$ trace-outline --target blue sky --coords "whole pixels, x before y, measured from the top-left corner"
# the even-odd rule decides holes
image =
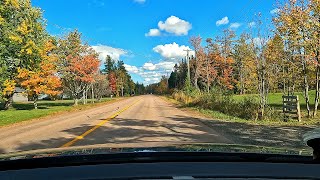
[[[147,84],[158,82],[162,76],[170,72],[174,64],[180,60],[185,56],[185,49],[191,49],[190,45],[188,41],[190,37],[199,35],[205,39],[209,37],[213,38],[221,33],[223,29],[230,28],[236,31],[238,35],[242,32],[249,30],[248,24],[253,22],[257,13],[261,12],[265,28],[271,25],[272,12],[271,11],[275,9],[276,1],[268,0],[226,0],[222,1],[210,0],[85,0],[57,0],[51,1],[33,0],[32,4],[44,10],[44,16],[47,21],[47,29],[50,34],[57,36],[61,36],[74,29],[78,29],[83,35],[83,40],[89,43],[94,49],[100,53],[100,57],[102,61],[107,54],[111,55],[115,60],[119,59],[124,60],[127,69],[135,80]]]

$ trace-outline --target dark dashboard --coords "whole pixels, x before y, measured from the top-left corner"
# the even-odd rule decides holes
[[[311,156],[284,155],[264,154],[232,153],[192,152],[191,152],[138,152],[134,153],[100,154],[59,157],[52,157],[28,159],[20,159],[0,162],[0,179],[226,179],[287,179],[320,179],[320,165],[318,161],[314,161]]]

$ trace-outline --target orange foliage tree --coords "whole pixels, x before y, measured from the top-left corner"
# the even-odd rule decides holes
[[[219,87],[222,89],[227,90],[231,90],[234,88],[234,84],[236,81],[233,76],[234,70],[233,65],[234,67],[234,60],[230,54],[231,53],[225,52],[229,45],[222,45],[217,42],[212,41],[210,38],[206,40],[207,44],[208,51],[207,56],[207,69],[204,71],[207,71],[208,80],[215,86]],[[227,46],[227,48],[221,48],[221,46]]]
[[[100,62],[98,58],[98,54],[91,48],[85,47],[85,45],[82,52],[75,53],[68,55],[66,59],[67,59],[68,64],[64,71],[63,76],[63,80],[64,86],[72,95],[75,101],[75,105],[79,104],[78,103],[78,99],[80,98],[81,94],[84,95],[87,91],[90,85],[95,81],[94,77],[97,72],[98,72],[99,68]]]
[[[56,66],[57,56],[51,53],[56,46],[50,41],[45,43],[45,44],[41,52],[42,61],[39,66],[39,68],[35,68],[31,70],[24,68],[19,68],[17,77],[20,84],[26,91],[27,95],[33,97],[34,103],[34,108],[37,109],[37,102],[39,94],[46,94],[54,97],[61,93],[60,89],[61,85],[60,78],[55,74],[57,73]]]
[[[109,83],[111,91],[113,94],[116,94],[117,90],[117,85],[116,80],[117,80],[114,72],[110,72],[108,75]]]

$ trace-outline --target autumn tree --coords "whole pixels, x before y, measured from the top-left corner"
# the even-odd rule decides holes
[[[209,78],[208,76],[209,81],[211,79],[213,85],[223,90],[230,90],[234,88],[235,80],[233,74],[234,69],[233,68],[234,60],[232,54],[232,49],[233,39],[234,35],[232,31],[226,30],[228,31],[224,31],[224,33],[222,37],[217,37],[215,41],[211,39],[207,39],[208,55],[208,69],[209,73],[208,74]],[[206,69],[204,72],[203,70],[203,76],[206,77],[207,71]]]
[[[92,99],[98,99],[96,100],[101,101],[101,98],[105,96],[107,96],[111,94],[111,90],[109,85],[108,76],[109,75],[99,73],[95,75],[94,78],[95,81],[93,82],[91,91],[92,95]]]
[[[308,6],[305,0],[296,1],[298,0],[289,0],[280,10],[274,20],[278,33],[284,38],[286,46],[292,57],[292,61],[296,61],[300,62],[301,66],[301,74],[303,78],[304,95],[306,104],[306,108],[308,113],[309,118],[311,114],[310,108],[309,87],[309,79],[308,72],[310,68],[310,64],[309,62],[311,58],[310,47],[310,39],[309,41],[311,31],[310,30],[310,18],[311,10]]]
[[[309,24],[310,30],[309,28],[310,34],[310,42],[309,40],[310,45],[310,49],[316,70],[315,71],[315,77],[316,81],[315,90],[316,88],[315,97],[315,102],[313,116],[316,116],[319,103],[320,95],[320,1],[318,0],[310,0],[309,3],[310,1],[308,8],[311,11],[310,16]]]
[[[191,67],[192,65],[193,73],[193,84],[196,89],[199,89],[198,85],[198,81],[200,77],[201,69],[204,63],[206,57],[204,51],[203,47],[201,46],[202,38],[199,36],[195,37],[191,37],[189,41],[194,49],[195,53],[195,57],[191,60],[190,65]]]
[[[117,66],[116,68],[115,62],[111,57],[110,55],[107,55],[104,65],[104,67],[103,72],[107,74],[110,88],[113,95],[116,95],[117,93],[117,81],[116,72]]]
[[[284,73],[288,68],[286,60],[287,59],[283,40],[278,34],[275,34],[267,43],[265,48],[264,53],[266,60],[266,68],[267,76],[268,90],[270,91],[276,92],[279,88],[281,85],[283,89],[284,94],[285,93],[285,89],[287,82],[291,80],[287,78],[288,73]]]
[[[218,58],[222,59],[221,58],[221,53],[220,55],[219,45],[210,38],[209,37],[206,41],[207,44],[205,48],[206,48],[207,51],[205,55],[205,63],[203,63],[201,74],[202,80],[206,85],[207,93],[208,91],[209,93],[211,85],[212,86],[216,87],[220,85],[218,85],[218,68],[216,60]]]
[[[6,0],[4,1],[0,1],[0,69],[1,76],[0,81],[0,88],[3,99],[5,100],[4,109],[7,109],[11,106],[14,90],[13,86],[16,85],[17,76],[19,68],[25,68],[30,70],[39,65],[41,58],[39,53],[47,34],[45,30],[45,24],[42,16],[42,12],[40,8],[32,7],[30,0]]]
[[[115,72],[111,72],[108,74],[109,84],[112,94],[116,95],[117,91],[117,80]]]
[[[240,94],[252,93],[256,93],[257,91],[258,82],[257,77],[257,71],[256,67],[255,56],[251,42],[246,41],[251,38],[248,34],[244,33],[240,36],[234,47],[234,53],[235,65],[234,63],[235,71],[234,76],[237,80],[236,87]]]
[[[166,76],[162,76],[160,82],[156,84],[155,91],[155,93],[160,94],[166,94],[168,91],[168,78],[167,80]]]
[[[45,44],[41,51],[41,56],[42,60],[38,68],[33,68],[31,71],[27,68],[18,68],[18,81],[22,87],[26,90],[26,94],[32,98],[34,102],[34,108],[37,109],[37,102],[39,94],[46,94],[50,96],[55,97],[62,92],[60,89],[62,84],[59,77],[57,75],[57,55],[52,53],[55,47],[51,40],[48,40]]]
[[[59,54],[59,73],[61,77],[63,83],[64,91],[70,93],[74,100],[74,104],[78,106],[78,101],[82,95],[85,103],[86,94],[89,89],[91,85],[95,80],[94,79],[95,74],[98,73],[100,62],[98,58],[98,54],[91,48],[87,45],[83,45],[81,41],[81,34],[76,30],[68,34],[66,38],[59,40],[58,52]]]

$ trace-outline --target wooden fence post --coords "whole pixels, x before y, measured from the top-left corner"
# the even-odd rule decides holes
[[[297,107],[297,111],[298,121],[301,122],[301,113],[300,108],[299,97],[297,94],[297,101],[296,99]]]
[[[300,107],[299,98],[298,96],[290,95],[287,96],[285,95],[282,96],[283,100],[283,107],[284,121],[287,121],[292,115],[292,114],[296,114],[295,115],[299,122],[301,122],[301,112]],[[291,113],[291,116],[290,115]]]

